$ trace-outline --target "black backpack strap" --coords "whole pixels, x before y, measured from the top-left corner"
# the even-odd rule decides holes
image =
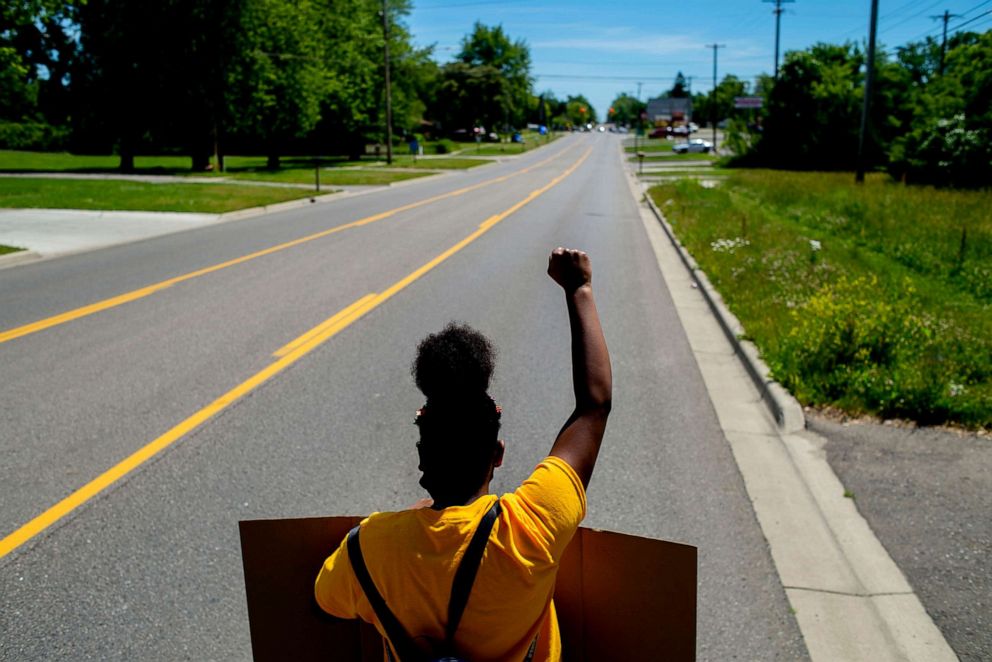
[[[375,585],[366,566],[359,542],[359,533],[360,527],[356,526],[348,533],[347,546],[350,562],[357,578],[374,611],[385,629],[387,637],[394,647],[402,662],[414,662],[423,659],[423,655],[415,646],[411,638],[385,602]]]
[[[498,497],[494,504],[484,515],[473,536],[460,563],[455,575],[449,600],[448,613],[446,628],[446,647],[451,648],[455,634],[463,614],[484,552],[492,529],[501,511],[500,501]]]

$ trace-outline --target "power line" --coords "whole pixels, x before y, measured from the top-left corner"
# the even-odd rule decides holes
[[[557,79],[578,80],[613,80],[631,82],[645,81],[664,82],[676,80],[678,77],[659,77],[625,76],[595,75],[587,74],[546,74],[534,73],[535,78]],[[685,78],[692,78],[690,75]]]
[[[992,10],[987,10],[981,14],[961,23],[952,26],[952,29],[956,31],[965,25],[969,24],[973,22],[981,19],[991,14],[992,14]]]
[[[922,15],[945,2],[945,0],[935,0],[937,1],[925,7],[925,8],[916,13],[911,15],[896,23],[886,26],[881,32],[883,33],[888,32],[895,28],[900,26]]]

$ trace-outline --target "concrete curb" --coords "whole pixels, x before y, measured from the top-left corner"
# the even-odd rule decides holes
[[[662,227],[686,267],[692,274],[700,290],[729,341],[761,395],[763,400],[784,433],[791,433],[806,429],[805,417],[801,405],[777,382],[770,377],[770,370],[761,358],[756,345],[742,338],[746,331],[734,314],[729,311],[721,297],[692,257],[679,241],[670,225],[649,195],[645,192],[644,199]]]
[[[2,269],[42,258],[37,252],[29,250],[22,250],[17,252],[0,255],[0,269]]]

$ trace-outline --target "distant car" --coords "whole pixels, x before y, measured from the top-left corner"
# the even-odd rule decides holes
[[[598,128],[598,132],[605,132],[605,130],[606,130],[604,125],[599,125]]]
[[[673,145],[672,150],[675,154],[698,153],[708,153],[713,149],[713,145],[711,142],[700,139],[694,139],[686,142],[680,143]]]
[[[648,136],[650,138],[663,138],[668,135],[668,131],[667,127],[659,127],[650,132]]]
[[[523,143],[524,141],[523,137],[522,136],[519,132],[515,132],[512,137],[512,142],[515,143]]]
[[[688,126],[689,128],[690,133],[694,133],[699,131],[699,125],[693,122],[689,122]]]
[[[668,131],[669,135],[682,136],[688,136],[692,131],[691,126],[679,125],[681,126],[668,127]]]

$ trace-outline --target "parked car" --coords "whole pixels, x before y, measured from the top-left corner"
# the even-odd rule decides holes
[[[648,136],[650,138],[663,138],[667,136],[668,132],[667,127],[659,127],[650,132]]]
[[[695,153],[708,153],[713,149],[713,145],[711,142],[700,139],[695,139],[680,143],[673,145],[672,150],[673,152],[678,154]]]

